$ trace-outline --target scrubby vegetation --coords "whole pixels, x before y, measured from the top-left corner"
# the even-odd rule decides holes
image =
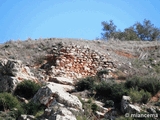
[[[39,103],[34,103],[31,99],[35,94],[41,86],[41,85],[38,84],[29,80],[26,80],[18,84],[16,89],[14,95],[12,93],[8,93],[6,92],[0,93],[0,111],[3,111],[0,114],[0,120],[3,119],[16,119],[22,114],[24,114],[35,115],[37,118],[42,115],[45,107],[43,106]],[[16,97],[17,95],[21,97],[23,97],[29,100],[28,104],[21,101]]]
[[[130,89],[131,88],[135,88],[140,91],[141,90],[147,91],[148,92],[152,94],[153,95],[157,93],[160,89],[160,83],[159,79],[153,77],[153,78],[137,77],[138,76],[134,77],[133,77],[127,80],[125,84],[126,88]]]
[[[133,103],[142,103],[146,104],[150,99],[151,97],[157,93],[160,89],[160,83],[158,79],[156,78],[137,77],[137,76],[130,78],[127,79],[126,82],[117,83],[113,81],[105,81],[97,80],[98,77],[94,77],[85,78],[77,82],[77,90],[80,91],[84,90],[88,90],[95,93],[92,97],[95,99],[102,101],[104,104],[105,102],[104,107],[115,107],[116,104],[117,105],[116,108],[119,106],[123,95],[127,95],[130,96]],[[124,118],[120,118],[118,119],[122,119]],[[85,108],[88,109],[88,107]],[[92,113],[94,114],[93,111]]]
[[[115,102],[120,102],[122,97],[122,96],[127,94],[127,92],[126,88],[125,88],[123,83],[117,84],[118,83],[106,82],[100,82],[100,83],[96,85],[96,90],[95,88],[96,94],[96,96],[101,98],[101,96],[104,100],[109,99],[113,100]]]
[[[143,89],[139,91],[135,89],[130,89],[128,95],[130,96],[133,103],[145,103],[146,104],[149,100],[151,97],[151,93],[147,92],[146,90],[146,93]]]
[[[81,112],[77,114],[76,113],[77,118],[76,116],[77,120],[86,120],[91,119],[89,120],[98,119],[100,118],[96,118],[98,117],[95,115],[97,110],[100,108],[97,106],[98,105],[93,102],[94,100],[94,98],[90,98],[90,99],[86,101],[81,99],[82,98],[79,98],[82,103],[84,111],[85,112]]]
[[[76,89],[79,91],[89,90],[93,90],[95,86],[95,78],[93,77],[89,77],[82,79],[79,81],[78,82],[76,85]]]
[[[9,109],[10,110],[14,108],[20,108],[20,103],[15,96],[14,96],[10,93],[3,92],[5,93],[0,93],[0,110],[5,111]]]
[[[39,89],[41,86],[41,85],[36,83],[29,80],[24,80],[24,81],[17,85],[16,89],[15,90],[14,94],[25,98],[27,99],[31,99]]]
[[[34,115],[38,117],[39,117],[40,112],[42,114],[44,113],[41,111],[44,111],[44,106],[43,106],[39,103],[35,103],[31,101],[28,101],[30,102],[26,104],[25,102],[23,105],[22,104],[24,111],[25,114]]]
[[[9,93],[3,92],[5,93],[0,93],[0,111],[5,111],[1,113],[4,115],[1,115],[0,119],[16,118],[18,118],[23,112],[22,104],[19,102],[17,98],[10,93]],[[8,114],[3,114],[6,112]]]

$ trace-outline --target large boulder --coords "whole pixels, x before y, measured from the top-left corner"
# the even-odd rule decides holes
[[[0,73],[1,75],[16,76],[16,75],[19,70],[21,65],[21,61],[15,60],[4,59],[0,59]]]
[[[15,88],[18,83],[18,80],[13,77],[7,76],[0,76],[0,92],[12,92]]]
[[[121,111],[122,113],[126,113],[129,105],[131,102],[131,100],[130,96],[123,96],[121,102]]]
[[[24,80],[28,80],[37,81],[37,80],[34,76],[32,72],[31,74],[29,67],[23,65],[21,61],[17,60],[9,59],[4,59],[0,58],[0,92],[6,92],[11,91],[11,93],[15,89],[17,84],[22,81]]]
[[[122,113],[140,113],[141,109],[139,106],[131,104],[131,100],[130,96],[123,96],[121,102],[121,109]]]
[[[48,82],[48,84],[40,89],[35,95],[32,100],[35,102],[40,102],[42,104],[46,105],[48,107],[54,106],[57,102],[62,104],[66,106],[67,107],[75,108],[79,110],[82,110],[82,104],[78,98],[78,97],[75,96],[68,93],[67,91],[69,90],[69,86],[65,85],[62,85],[55,83]]]

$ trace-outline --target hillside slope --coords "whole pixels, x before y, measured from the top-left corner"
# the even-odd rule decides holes
[[[107,56],[108,60],[109,61],[114,63],[116,67],[130,69],[131,67],[130,65],[135,63],[135,59],[136,61],[138,60],[140,64],[146,64],[141,68],[149,67],[154,61],[157,65],[160,61],[160,42],[152,41],[154,42],[144,41],[119,41],[113,40],[108,42],[102,41],[91,41],[87,40],[69,39],[65,39],[52,38],[48,39],[44,39],[32,40],[31,39],[24,41],[9,41],[5,43],[0,45],[0,53],[2,58],[9,58],[18,60],[22,60],[24,64],[34,67],[43,63],[47,56],[52,54],[54,48],[58,43],[62,43],[64,47],[74,47],[79,48],[85,52],[85,49],[89,48],[89,54],[94,51],[94,52],[102,55]],[[134,70],[135,65],[131,66],[133,67],[134,71],[130,71],[135,73],[136,72],[136,67]],[[69,50],[68,53],[69,55]],[[81,52],[83,51],[78,51]],[[140,63],[143,62],[145,63]]]
[[[24,81],[29,80],[43,85],[35,95],[30,99],[24,97],[25,95],[20,96],[29,101],[33,101],[35,103],[39,103],[45,106],[45,110],[40,119],[47,119],[63,120],[68,119],[84,119],[87,116],[81,111],[86,111],[88,103],[84,101],[90,101],[91,108],[92,112],[87,111],[87,115],[92,116],[90,119],[108,118],[107,116],[111,117],[109,112],[115,112],[119,115],[122,115],[127,111],[118,109],[122,98],[121,107],[125,106],[124,100],[131,101],[129,97],[125,97],[125,95],[131,95],[131,99],[137,93],[140,97],[143,93],[143,97],[138,101],[136,110],[130,101],[127,105],[130,106],[127,110],[135,111],[133,110],[140,111],[141,105],[139,102],[145,101],[146,105],[154,106],[152,102],[159,104],[159,93],[160,85],[158,81],[160,80],[160,42],[154,41],[123,41],[115,40],[105,41],[97,40],[91,41],[87,40],[71,39],[50,38],[48,39],[43,39],[33,40],[29,39],[25,41],[9,41],[0,45],[0,93],[9,92],[15,95],[14,91],[15,91],[18,84]],[[58,110],[62,112],[62,114],[59,113],[55,114],[55,106],[58,106]],[[125,82],[133,78],[134,81],[139,80],[141,82]],[[106,105],[110,104],[115,103],[113,107]],[[152,85],[151,90],[149,87],[151,83]],[[25,119],[22,115],[20,119]],[[150,82],[153,78],[154,82]],[[150,80],[144,84],[146,80]],[[2,111],[1,107],[0,103],[0,111]],[[98,105],[98,109],[94,106]],[[112,107],[117,109],[111,109]],[[150,98],[150,101],[147,99]]]

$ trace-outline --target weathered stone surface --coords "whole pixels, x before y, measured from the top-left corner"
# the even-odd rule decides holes
[[[97,117],[101,119],[104,118],[104,113],[97,111],[96,110]]]
[[[67,91],[72,90],[73,90],[73,87],[68,85],[63,85],[51,82],[48,82],[46,86],[42,87],[35,95],[32,100],[34,102],[40,102],[42,104],[46,105],[47,108],[46,108],[43,116],[47,119],[50,120],[76,120],[75,116],[72,114],[71,110],[77,112],[82,110],[82,104],[77,97],[68,93]]]
[[[104,116],[105,119],[114,120],[115,120],[115,119],[117,116],[118,115],[116,110],[112,109],[108,109],[110,110],[106,112]]]
[[[141,109],[139,106],[131,104],[129,104],[127,109],[127,113],[140,113]]]
[[[144,104],[140,106],[142,110],[150,114],[160,114],[160,107],[158,106],[154,106],[151,104]]]
[[[73,112],[69,111],[66,107],[56,104],[58,105],[53,106],[55,107],[46,108],[43,116],[45,116],[43,117],[49,120],[76,120],[76,117],[71,113]]]
[[[40,102],[40,103],[45,105],[49,107],[54,106],[56,102],[63,104],[67,107],[71,107],[81,110],[82,108],[82,104],[76,96],[72,95],[67,92],[66,93],[66,88],[64,88],[58,84],[54,83],[47,83],[49,84],[45,86],[40,89],[33,98],[33,101],[36,102]]]
[[[0,76],[0,92],[12,92],[15,88],[18,83],[18,80],[16,78],[8,76],[4,75],[6,76]]]
[[[17,97],[19,101],[24,102],[26,104],[30,103],[29,102],[28,100],[23,97],[21,97],[17,95],[16,97]]]
[[[7,59],[1,59],[0,57],[0,92],[11,91],[11,92],[14,91],[15,88],[18,83],[24,80],[31,80],[36,81],[36,79],[33,75],[33,73],[31,73],[29,67],[23,65],[21,61],[17,60]]]
[[[36,120],[35,116],[31,115],[26,115],[25,114],[21,115],[18,119],[19,120]]]
[[[17,72],[18,72],[21,65],[21,61],[15,60],[0,59],[0,74],[3,75],[16,76]]]
[[[57,120],[77,120],[75,116],[73,115],[71,111],[68,110],[64,107],[60,107],[61,114],[57,114],[56,119]]]
[[[81,92],[73,92],[72,95],[79,96],[83,99],[84,98],[90,97],[89,96],[89,94],[92,94],[87,90],[85,90]]]
[[[128,105],[130,104],[131,100],[132,99],[128,96],[123,96],[121,102],[121,109],[122,113],[126,113],[127,111]]]
[[[73,81],[70,77],[70,79],[63,77],[50,77],[48,81],[50,82],[61,83],[59,84],[69,85],[73,85]]]
[[[138,114],[141,110],[141,108],[139,106],[131,104],[131,98],[128,96],[123,96],[121,102],[121,109],[122,113],[137,113],[138,111]]]

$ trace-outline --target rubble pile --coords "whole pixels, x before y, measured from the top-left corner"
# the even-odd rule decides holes
[[[97,72],[98,71],[106,69],[112,71],[114,71],[115,66],[111,60],[110,61],[109,55],[105,54],[100,54],[100,52],[95,50],[91,50],[88,45],[84,46],[74,45],[66,46],[57,44],[59,45],[53,45],[53,49],[50,54],[47,55],[47,63],[43,66],[50,66],[52,75],[59,76],[67,77],[72,78],[80,78],[88,76],[92,76],[96,74]],[[112,77],[110,73],[108,77]],[[46,68],[48,67],[43,67]]]

